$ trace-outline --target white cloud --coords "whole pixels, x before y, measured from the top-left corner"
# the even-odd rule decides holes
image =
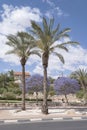
[[[9,34],[13,34],[19,31],[25,31],[27,27],[28,27],[32,26],[30,24],[30,20],[34,20],[38,22],[42,21],[41,20],[41,14],[39,9],[38,8],[24,7],[17,7],[17,6],[15,7],[11,5],[7,5],[5,4],[1,7],[3,7],[3,11],[0,11],[1,13],[0,29],[0,58],[4,60],[2,61],[14,63],[17,65],[19,64],[19,60],[16,56],[12,55],[5,55],[5,54],[9,49],[9,47],[5,45],[6,41],[7,40],[5,36]]]
[[[31,55],[29,58],[29,59],[26,64],[28,65],[39,64],[41,65],[41,58],[39,56],[35,55]]]
[[[42,66],[38,65],[37,65],[33,71],[33,73],[37,73],[41,75],[43,75],[43,70]]]
[[[39,22],[40,20],[41,22],[41,14],[39,10],[40,9],[28,7],[14,7],[10,5],[11,6],[9,6],[5,4],[3,6],[3,11],[1,15],[2,21],[1,23],[0,21],[0,32],[3,34],[16,33],[18,31],[23,31],[28,27],[30,26],[30,20],[34,20]]]
[[[51,0],[46,0],[46,1],[51,7],[55,7],[54,1],[53,3]]]
[[[69,46],[69,52],[68,53],[64,51],[59,51],[63,56],[65,60],[65,64],[61,64],[57,57],[56,56],[55,59],[53,55],[49,61],[49,69],[48,69],[52,75],[51,71],[52,72],[54,70],[55,70],[60,73],[60,72],[69,71],[73,71],[79,68],[87,68],[87,57],[86,59],[87,55],[87,50],[82,48],[81,46],[76,46],[78,47],[74,46]]]
[[[69,16],[69,14],[65,13],[59,6],[55,6],[57,5],[51,0],[45,0],[42,2],[46,2],[50,7],[51,8],[47,10],[45,14],[48,18],[50,18],[54,16],[55,13],[57,16]]]

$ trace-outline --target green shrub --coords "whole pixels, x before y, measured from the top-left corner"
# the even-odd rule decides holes
[[[49,95],[52,96],[56,95],[55,94],[55,92],[53,91],[49,91]]]
[[[85,92],[83,97],[86,102],[87,100],[87,92]]]
[[[53,86],[50,86],[49,91],[49,93],[47,93],[51,96],[54,96],[55,94],[55,92]]]
[[[14,93],[8,92],[6,93],[4,93],[3,96],[5,99],[10,100],[15,100],[16,99],[16,95]]]
[[[77,98],[82,99],[84,97],[84,93],[86,93],[82,90],[81,90],[77,92],[76,95]]]
[[[35,93],[33,91],[29,91],[29,95],[33,95]]]
[[[8,91],[4,88],[0,88],[0,94],[6,93]]]
[[[73,103],[69,103],[69,105],[74,106],[82,106],[84,104],[76,102],[71,102]]]
[[[26,101],[36,101],[36,99],[26,99]],[[39,98],[38,101],[42,101],[44,100]],[[47,99],[47,101],[53,101],[51,99]]]

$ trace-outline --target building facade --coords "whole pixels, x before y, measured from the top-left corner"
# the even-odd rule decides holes
[[[22,72],[14,72],[14,79],[16,83],[21,83],[22,79]],[[30,73],[29,72],[25,72],[25,79],[29,78],[30,77]]]

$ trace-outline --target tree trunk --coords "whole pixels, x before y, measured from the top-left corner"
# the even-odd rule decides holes
[[[22,110],[23,110],[27,109],[25,107],[25,95],[26,91],[25,82],[25,65],[22,65]]]
[[[83,91],[86,91],[86,88],[83,82],[80,80],[81,87]]]
[[[69,104],[68,99],[66,94],[65,93],[66,104],[68,105]]]
[[[43,114],[48,114],[48,109],[47,96],[48,95],[47,88],[47,68],[48,67],[44,66],[44,81],[43,85],[44,83],[43,94],[43,98],[42,111]]]
[[[38,92],[36,92],[36,105],[38,105]]]

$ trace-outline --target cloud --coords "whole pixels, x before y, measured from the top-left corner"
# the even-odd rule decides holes
[[[9,47],[5,44],[7,40],[6,37],[6,35],[11,34],[13,34],[19,31],[24,31],[28,28],[26,27],[30,27],[31,26],[30,21],[30,20],[34,20],[38,22],[42,21],[41,20],[41,15],[43,14],[41,14],[39,9],[37,8],[33,8],[25,6],[26,7],[21,6],[21,7],[9,5],[4,4],[2,7],[3,7],[3,9],[1,12],[0,10],[1,14],[0,20],[1,18],[0,25],[0,57],[3,61],[8,62],[15,63],[17,65],[19,64],[19,60],[18,57],[17,57],[13,55],[5,55],[5,54],[9,49]]]
[[[55,6],[57,5],[51,0],[45,0],[42,2],[46,2],[50,7],[51,8],[47,10],[45,14],[48,18],[50,18],[54,16],[56,14],[58,16],[69,16],[69,14],[65,13],[59,6]]]
[[[65,69],[72,71],[75,70],[82,67],[81,66],[85,67],[84,68],[87,66],[87,57],[86,59],[87,55],[87,50],[82,48],[81,46],[74,47],[70,46],[69,49],[69,53],[65,54],[64,53],[64,57],[66,61],[66,62],[64,66],[64,70]]]
[[[26,28],[31,26],[30,24],[30,20],[34,20],[38,22],[41,21],[41,17],[40,17],[41,15],[40,10],[38,8],[24,7],[13,7],[11,4],[10,6],[5,4],[3,6],[3,13],[2,11],[1,16],[2,22],[0,22],[0,32],[3,34],[16,33],[18,31],[24,31]]]
[[[43,70],[42,66],[38,65],[37,65],[33,71],[33,73],[35,73],[43,75]]]
[[[65,64],[64,65],[60,63],[59,59],[56,58],[58,57],[54,58],[54,56],[52,56],[50,61],[48,62],[50,63],[49,66],[49,71],[52,72],[55,68],[58,73],[57,74],[61,72],[62,72],[66,73],[66,71],[70,71],[71,72],[77,70],[79,68],[87,68],[87,57],[86,59],[87,55],[87,50],[82,48],[81,46],[76,46],[78,47],[74,46],[70,46],[68,47],[69,51],[68,53],[64,51],[60,51],[58,49],[58,52],[60,52],[63,56],[65,60]],[[52,67],[53,66],[55,67]]]
[[[53,3],[51,0],[46,0],[46,1],[51,7],[55,7],[54,1]]]

